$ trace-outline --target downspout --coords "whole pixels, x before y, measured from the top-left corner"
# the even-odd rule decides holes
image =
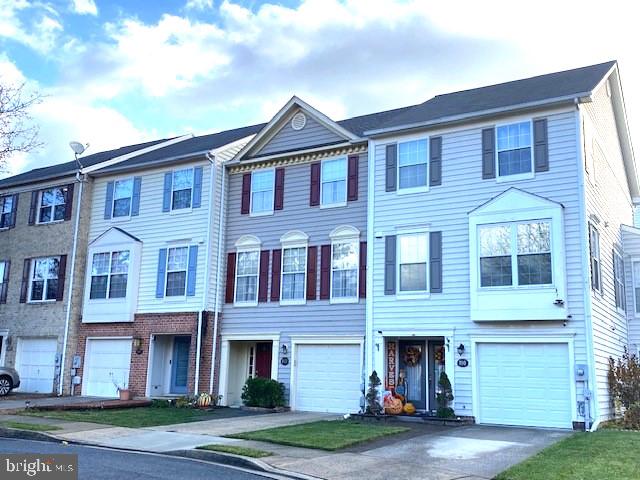
[[[226,188],[226,172],[223,164],[222,169],[221,189],[218,228],[217,263],[216,267],[215,288],[214,317],[213,342],[210,377],[209,392],[213,393],[214,378],[215,366],[217,358],[217,341],[219,321],[219,308],[220,286],[220,280],[222,256],[223,223],[225,210]]]
[[[69,283],[67,303],[67,307],[64,330],[62,354],[60,366],[60,376],[58,390],[58,397],[63,395],[64,376],[66,368],[65,366],[68,337],[71,314],[71,308],[75,275],[75,266],[77,250],[77,245],[82,197],[83,193],[83,186],[86,179],[81,179],[79,169],[76,173],[76,180],[79,184],[78,198],[77,201],[72,251],[71,264],[70,268],[71,276]],[[70,393],[73,394],[74,385],[70,385]]]
[[[201,309],[198,313],[197,340],[196,353],[195,382],[194,392],[196,396],[199,392],[200,368],[200,363],[202,344],[202,332],[203,314],[206,308],[207,303],[208,289],[209,282],[208,281],[210,261],[210,241],[213,205],[213,196],[215,181],[215,158],[209,152],[205,155],[211,166],[208,216],[206,240],[205,244],[206,246],[204,280]]]
[[[366,372],[363,380],[366,389],[366,378],[372,373],[374,364],[373,338],[374,334],[373,327],[374,295],[373,297],[374,259],[374,244],[376,236],[374,230],[375,225],[374,221],[375,207],[375,158],[376,142],[373,140],[368,140],[368,174],[367,197],[367,258],[366,281],[365,339],[366,361]],[[384,382],[384,372],[378,372],[381,377]],[[382,340],[382,348],[384,348],[384,340]]]
[[[581,200],[580,205],[580,226],[582,242],[582,268],[584,275],[583,295],[585,322],[585,332],[588,372],[588,379],[593,379],[593,382],[587,381],[583,382],[583,393],[585,405],[584,417],[586,431],[595,431],[600,423],[597,398],[597,386],[595,368],[595,360],[593,344],[593,329],[591,300],[590,267],[588,263],[589,253],[588,231],[586,227],[588,220],[586,208],[587,199],[586,194],[584,170],[585,152],[583,148],[584,142],[584,134],[582,126],[582,113],[579,106],[579,100],[575,100],[576,111],[577,154],[577,164],[579,175],[579,191]],[[595,420],[589,429],[591,411]],[[589,408],[591,400],[593,400],[593,409]],[[590,391],[590,385],[596,387],[593,391]]]

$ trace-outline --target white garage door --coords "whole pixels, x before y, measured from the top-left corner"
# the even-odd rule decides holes
[[[16,367],[20,376],[21,382],[20,387],[17,391],[23,392],[44,393],[51,393],[53,390],[53,384],[55,373],[55,362],[57,347],[57,340],[54,338],[19,338],[16,354]]]
[[[295,410],[340,413],[351,413],[356,412],[360,409],[361,359],[359,345],[343,345],[339,344],[325,345],[306,345],[302,344],[296,346],[295,381]]]
[[[572,428],[570,374],[568,345],[561,343],[536,344],[500,343],[479,343],[477,349],[478,423],[567,428]]]
[[[121,387],[128,386],[131,357],[131,339],[88,339],[85,357],[84,382],[83,394],[88,396],[109,397],[118,397],[117,385]]]

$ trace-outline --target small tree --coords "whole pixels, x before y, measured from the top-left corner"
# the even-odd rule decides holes
[[[454,398],[450,381],[446,373],[443,371],[439,378],[438,384],[440,387],[440,392],[436,394],[436,399],[438,406],[436,414],[438,418],[451,418],[455,416],[454,410],[448,406],[449,404]]]
[[[367,404],[367,413],[375,415],[380,415],[382,408],[378,400],[378,391],[377,389],[382,383],[375,369],[369,377],[369,384],[367,392],[365,397]]]
[[[6,169],[7,160],[14,154],[20,152],[28,152],[42,145],[38,140],[38,127],[31,124],[30,110],[33,106],[41,101],[41,96],[37,94],[25,94],[23,85],[13,85],[0,78],[0,173]]]
[[[610,357],[608,377],[610,395],[613,402],[618,402],[619,406],[627,410],[634,405],[640,405],[640,362],[637,356],[629,353],[625,348],[624,354],[617,361]]]

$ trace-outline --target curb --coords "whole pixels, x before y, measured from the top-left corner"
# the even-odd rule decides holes
[[[226,453],[194,449],[192,450],[180,450],[165,452],[152,452],[140,449],[122,448],[112,448],[113,450],[143,453],[150,453],[178,458],[184,458],[204,461],[241,468],[258,472],[267,473],[298,480],[316,480],[319,478],[285,470],[279,469],[259,460]],[[97,447],[109,449],[110,447],[93,443],[73,441],[66,440],[59,438],[52,434],[10,428],[4,427],[0,427],[0,438],[7,438],[42,441],[54,443],[65,443],[73,445]]]

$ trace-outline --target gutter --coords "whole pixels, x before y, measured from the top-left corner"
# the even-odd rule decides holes
[[[576,94],[533,102],[529,102],[498,108],[484,110],[449,116],[427,121],[419,122],[379,129],[370,130],[364,132],[364,136],[379,136],[396,133],[407,130],[430,127],[443,126],[453,123],[459,123],[494,115],[502,113],[510,113],[514,111],[538,108],[552,106],[556,104],[575,103],[588,103],[592,101],[591,92],[585,92]]]
[[[222,257],[223,221],[225,211],[224,209],[226,197],[226,167],[222,165],[221,192],[218,225],[218,230],[217,259],[215,284],[214,318],[213,341],[210,376],[209,389],[210,393],[213,393],[215,366],[217,358],[217,340],[219,325],[220,291],[220,281]]]
[[[76,179],[79,183],[79,187],[76,212],[72,250],[72,254],[70,270],[71,273],[69,283],[65,322],[63,341],[63,345],[62,356],[60,366],[60,376],[58,388],[58,396],[63,396],[63,391],[64,379],[66,368],[65,364],[70,320],[71,316],[71,308],[75,275],[75,266],[76,260],[79,229],[80,215],[84,182],[86,182],[86,175],[83,180],[80,177],[80,169],[76,173]],[[71,392],[73,392],[73,385],[71,385]]]

